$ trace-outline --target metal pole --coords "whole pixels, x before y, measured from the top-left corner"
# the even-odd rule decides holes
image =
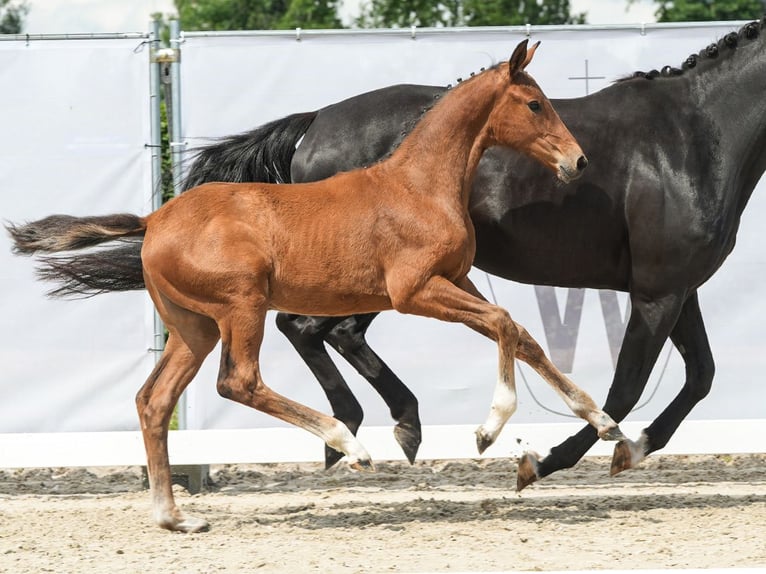
[[[162,166],[161,147],[160,74],[160,64],[156,60],[155,55],[160,46],[160,23],[157,19],[151,22],[150,48],[150,132],[152,199],[152,210],[158,209],[162,203]],[[153,343],[151,351],[155,353],[155,362],[158,361],[164,349],[164,325],[155,309],[154,311],[154,330]]]
[[[171,127],[171,152],[174,190],[175,196],[183,192],[182,185],[183,180],[182,171],[182,166],[185,144],[182,132],[181,99],[180,58],[181,51],[180,24],[179,20],[170,20],[170,47],[175,52],[176,56],[170,65],[172,110]]]
[[[170,127],[170,147],[174,195],[178,195],[183,191],[182,186],[183,181],[182,172],[182,167],[184,144],[182,135],[180,81],[180,24],[179,20],[174,19],[169,21],[170,35],[170,47],[174,55],[170,63],[171,100],[168,107],[173,112],[167,120]],[[188,429],[187,410],[188,406],[186,390],[179,398],[177,416],[179,430]]]

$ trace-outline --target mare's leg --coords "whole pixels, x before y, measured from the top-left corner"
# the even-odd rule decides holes
[[[631,293],[631,313],[610,389],[603,410],[617,421],[622,421],[637,403],[644,389],[659,354],[679,315],[684,298],[679,295],[671,295],[658,299],[648,299]],[[540,460],[534,452],[526,454],[520,462],[517,489],[522,489],[533,482],[558,470],[571,467],[579,461],[598,439],[592,426],[587,426],[552,449],[546,457]]]
[[[417,398],[408,388],[368,345],[365,336],[367,329],[378,313],[370,313],[347,317],[335,325],[325,337],[325,340],[367,380],[379,394],[389,408],[392,418],[397,421],[394,431],[394,435],[410,463],[413,463],[421,441],[421,428]]]
[[[350,465],[356,468],[371,468],[372,464],[369,455],[356,438],[344,424],[336,419],[276,393],[263,382],[259,367],[259,353],[262,342],[267,307],[265,299],[257,304],[248,297],[236,304],[229,304],[216,319],[221,335],[222,345],[221,364],[217,386],[218,392],[222,396],[271,415],[313,433],[331,447],[348,456]]]
[[[345,319],[342,317],[316,317],[282,313],[277,314],[276,325],[291,343],[319,382],[331,406],[334,416],[345,424],[355,435],[363,419],[363,410],[327,352],[324,341],[333,327]],[[325,467],[329,468],[342,458],[343,454],[325,444]]]
[[[148,474],[152,496],[153,516],[157,524],[166,529],[187,532],[195,532],[207,529],[208,525],[204,520],[185,516],[176,506],[172,491],[172,481],[167,442],[169,424],[173,410],[182,392],[193,378],[203,361],[218,341],[218,329],[212,320],[176,307],[165,300],[157,306],[169,330],[169,337],[164,351],[152,373],[137,395],[136,403],[147,455]]]
[[[522,351],[535,367],[541,370],[547,380],[564,399],[573,412],[584,418],[597,427],[599,435],[613,439],[616,434],[616,424],[598,408],[590,397],[560,373],[550,361],[545,362],[538,356],[542,351],[525,330],[521,330],[511,319],[507,311],[486,301],[467,278],[463,278],[457,286],[443,277],[435,276],[427,280],[420,290],[412,290],[409,283],[388,281],[388,288],[394,308],[401,312],[422,315],[452,322],[460,322],[497,342],[499,355],[499,376],[487,422],[477,430],[477,443],[480,448],[493,442],[516,408],[516,396],[514,372],[514,360],[518,345],[523,344]]]
[[[662,413],[643,431],[641,439],[637,442],[622,441],[616,446],[611,469],[613,475],[626,469],[634,467],[649,454],[664,447],[693,407],[708,394],[711,388],[715,370],[714,362],[699,305],[696,290],[685,302],[677,322],[670,335],[673,342],[685,362],[686,380],[680,392]]]
[[[363,419],[363,410],[327,352],[324,344],[325,340],[364,377],[383,398],[397,424],[394,430],[395,437],[410,462],[414,461],[421,439],[421,430],[416,397],[367,344],[364,334],[377,313],[339,317],[314,317],[281,313],[277,314],[277,326],[292,344],[320,383],[332,407],[334,416],[346,424],[355,435]],[[327,445],[325,451],[325,465],[328,469],[344,456]]]

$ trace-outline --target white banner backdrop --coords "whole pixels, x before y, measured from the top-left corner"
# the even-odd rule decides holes
[[[313,110],[368,90],[402,82],[444,85],[509,56],[516,44],[526,36],[519,30],[444,30],[390,33],[279,33],[228,35],[187,34],[182,45],[182,92],[184,133],[190,147],[204,144],[207,138],[240,132],[295,112]],[[691,419],[766,419],[766,408],[760,375],[766,365],[766,334],[761,325],[766,312],[759,296],[760,280],[766,272],[758,235],[757,214],[766,212],[763,181],[745,213],[736,250],[715,277],[701,290],[701,302],[718,368],[712,394],[692,412]],[[369,330],[368,341],[420,399],[422,421],[425,425],[478,424],[486,417],[496,376],[496,345],[464,327],[390,312],[380,316]],[[675,65],[739,25],[730,23],[699,26],[658,26],[609,29],[532,29],[531,40],[543,40],[530,71],[551,98],[569,98],[593,92],[634,71]],[[601,301],[615,296],[624,319],[627,296],[587,290],[577,330],[571,378],[603,403],[613,372],[613,354],[620,343],[608,340],[604,319],[615,311]],[[215,390],[218,353],[209,360],[188,391],[187,416],[189,429],[279,427],[279,421],[218,397]],[[274,326],[271,316],[262,351],[262,368],[265,381],[279,392],[329,413],[326,399],[308,369]],[[547,341],[534,287],[504,281],[474,270],[472,277],[487,297],[492,295],[544,345]],[[518,378],[519,408],[510,423],[572,422],[562,403],[526,365]],[[684,382],[684,367],[677,353],[666,345],[639,407],[628,420],[650,421],[671,401]],[[391,425],[388,413],[380,398],[341,358],[333,355],[366,411],[365,425]],[[560,321],[564,317],[569,289],[555,289]]]
[[[89,215],[122,212],[148,213],[151,209],[150,150],[144,146],[150,141],[148,49],[138,49],[141,38],[0,41],[0,120],[4,137],[0,141],[0,220],[17,223],[41,218],[54,213]],[[133,398],[155,362],[148,350],[152,343],[153,327],[151,302],[145,293],[112,294],[79,301],[50,300],[45,297],[46,286],[35,279],[32,259],[12,255],[9,238],[3,229],[0,235],[0,315],[2,322],[0,339],[0,433],[131,430],[139,428]]]

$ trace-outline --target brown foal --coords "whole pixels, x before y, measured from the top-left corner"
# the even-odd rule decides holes
[[[165,351],[136,399],[146,449],[155,521],[166,529],[193,532],[208,528],[204,520],[185,516],[174,503],[167,447],[168,425],[176,402],[220,337],[223,346],[217,388],[221,395],[308,430],[348,457],[350,464],[360,468],[371,467],[370,456],[347,427],[335,419],[277,394],[262,381],[259,366],[265,316],[269,309],[309,315],[344,315],[390,309],[464,324],[498,343],[499,377],[487,421],[476,432],[480,452],[492,443],[516,408],[514,357],[529,363],[558,392],[571,410],[594,426],[603,439],[623,438],[615,422],[548,360],[539,344],[501,308],[487,302],[467,278],[475,250],[474,230],[467,212],[471,181],[483,151],[491,145],[505,145],[527,154],[552,170],[565,182],[577,177],[588,161],[534,80],[524,71],[536,50],[519,43],[509,61],[482,72],[444,95],[389,158],[368,168],[339,174],[321,182],[291,185],[209,183],[192,189],[146,217],[126,215],[85,218],[54,217],[10,229],[19,253],[71,250],[121,237],[144,235],[142,261],[145,284],[170,334]]]

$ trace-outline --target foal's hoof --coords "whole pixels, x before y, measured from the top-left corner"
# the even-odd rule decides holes
[[[628,440],[616,424],[612,427],[606,428],[598,433],[600,439],[607,441],[617,441]]]
[[[477,447],[479,454],[483,454],[486,449],[494,443],[495,437],[491,436],[484,428],[485,427],[481,426],[475,431]]]
[[[641,444],[626,438],[620,441],[615,447],[611,464],[610,472],[610,476],[614,476],[623,471],[634,467],[645,458],[644,448]]]
[[[329,469],[333,466],[345,456],[343,453],[338,451],[327,445],[325,445],[325,470]]]
[[[539,455],[533,451],[527,451],[519,461],[517,477],[517,485],[516,490],[519,492],[531,484],[539,480]]]
[[[408,425],[404,425],[400,423],[394,427],[394,434],[395,438],[401,447],[410,464],[414,463],[422,438],[420,427],[414,428]]]
[[[183,519],[176,521],[159,521],[160,526],[168,530],[186,533],[190,533],[205,532],[209,530],[209,523],[202,519],[190,517],[184,517]]]
[[[371,460],[369,459],[360,459],[349,463],[350,468],[359,471],[367,471],[374,472],[375,468]]]

